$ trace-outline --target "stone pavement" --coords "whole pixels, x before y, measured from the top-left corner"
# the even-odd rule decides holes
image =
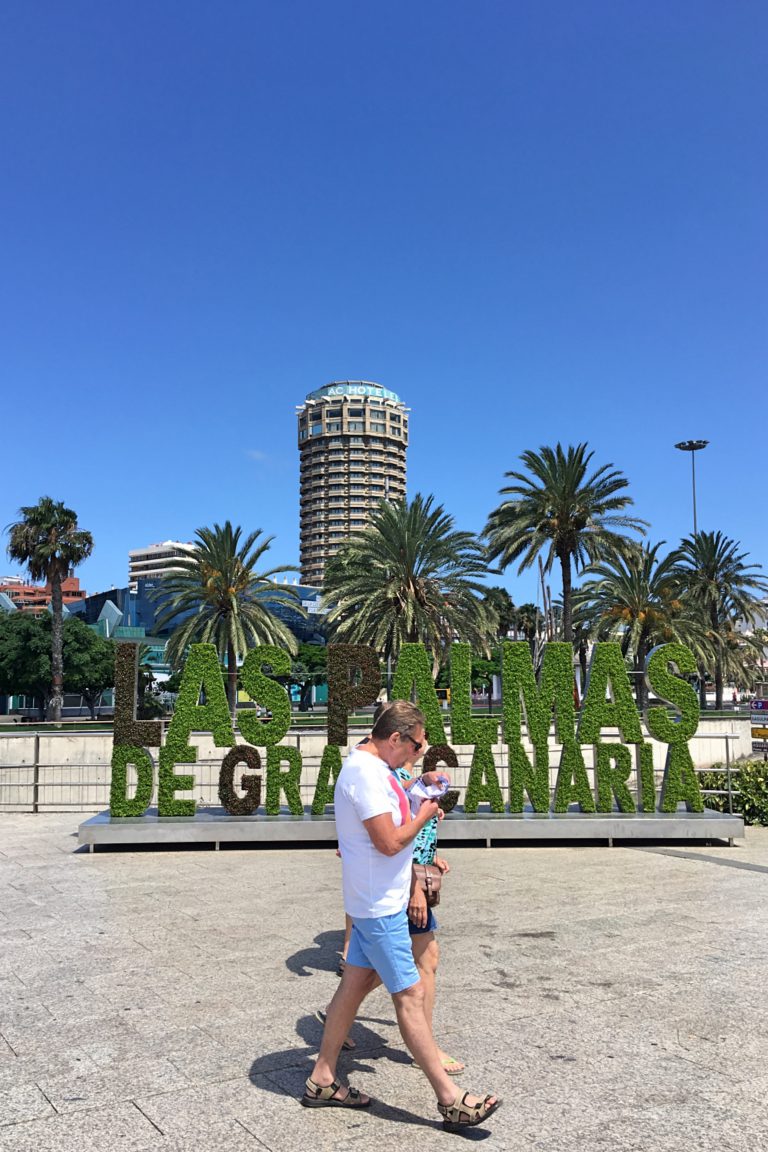
[[[444,1135],[428,1084],[402,1049],[390,1000],[379,990],[354,1028],[357,1052],[343,1056],[342,1072],[376,1099],[370,1113],[304,1110],[297,1099],[321,1034],[312,1014],[335,990],[336,951],[341,942],[340,865],[332,851],[195,851],[89,854],[76,850],[76,815],[2,815],[0,819],[0,1151],[31,1152],[98,1150],[236,1152],[336,1152],[342,1149],[444,1149],[452,1140],[485,1139],[501,1150],[683,1152],[760,1149],[768,1132],[768,829],[749,830],[743,847],[454,849],[443,901],[437,1031],[444,1048],[468,1062],[463,1087],[503,1093],[506,1106],[482,1128],[461,1136]]]

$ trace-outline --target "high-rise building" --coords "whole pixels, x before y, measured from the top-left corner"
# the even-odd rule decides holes
[[[321,585],[326,563],[348,536],[365,528],[370,513],[382,499],[404,499],[406,490],[406,452],[408,441],[408,410],[394,392],[368,381],[341,381],[331,383],[309,394],[303,404],[297,408],[300,461],[300,563],[302,583],[313,586]]]
[[[170,540],[129,551],[129,587],[132,592],[137,592],[139,577],[154,578],[161,577],[174,570],[173,559],[187,556],[194,548],[194,544]]]

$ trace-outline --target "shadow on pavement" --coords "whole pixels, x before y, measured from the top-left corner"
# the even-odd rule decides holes
[[[253,1061],[249,1070],[249,1079],[263,1088],[282,1096],[295,1094],[286,1089],[285,1082],[275,1077],[275,1073],[289,1071],[294,1082],[297,1106],[304,1081],[312,1072],[316,1054],[322,1035],[322,1025],[312,1016],[303,1016],[296,1023],[296,1034],[308,1044],[306,1049],[290,1048],[264,1054]],[[351,1080],[360,1086],[359,1079],[355,1081],[356,1074],[371,1074],[375,1072],[375,1061],[386,1059],[402,1065],[410,1065],[413,1059],[406,1050],[390,1047],[380,1035],[364,1025],[358,1017],[351,1033],[357,1044],[357,1049],[341,1053],[338,1076],[343,1084]],[[364,1091],[373,1098],[370,1108],[359,1110],[361,1117],[370,1114],[392,1122],[442,1130],[442,1120],[415,1114],[406,1109],[374,1098],[373,1093],[366,1087]],[[465,1139],[478,1141],[485,1139],[492,1133],[478,1126],[455,1134]],[[371,1018],[368,1022],[388,1024],[393,1022]]]
[[[314,971],[329,972],[336,973],[341,957],[341,951],[343,943],[343,930],[321,932],[314,939],[314,946],[302,949],[287,957],[285,963],[289,970],[295,974],[302,976],[312,975]]]

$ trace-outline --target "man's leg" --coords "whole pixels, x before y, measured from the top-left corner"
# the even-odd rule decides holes
[[[472,1108],[483,1103],[482,1098],[462,1093],[444,1070],[439,1051],[426,1020],[424,1005],[424,988],[420,982],[392,996],[402,1037],[415,1060],[427,1077],[441,1105],[451,1105],[463,1094],[465,1107]],[[497,1099],[494,1094],[488,1102],[492,1108]]]
[[[375,971],[347,964],[339,986],[329,1006],[319,1054],[311,1078],[316,1085],[323,1087],[330,1085],[336,1078],[336,1066],[341,1048],[363,1000],[377,981]],[[346,1086],[334,1095],[341,1098],[347,1094]]]
[[[456,1088],[443,1068],[441,1057],[426,1016],[425,1007],[425,990],[423,982],[419,980],[416,984],[392,996],[400,1031],[406,1045],[417,1063],[427,1077],[441,1104],[452,1104],[456,1096]]]

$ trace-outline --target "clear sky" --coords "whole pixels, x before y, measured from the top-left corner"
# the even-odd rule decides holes
[[[636,513],[652,523],[650,537],[674,543],[691,529],[690,459],[672,447],[683,438],[711,440],[697,459],[699,528],[721,529],[766,565],[765,439],[768,420],[767,156],[768,8],[764,0],[558,0],[393,0],[377,4],[348,0],[130,0],[5,0],[0,9],[0,422],[0,528],[44,494],[69,503],[95,538],[94,555],[78,573],[89,592],[127,583],[127,549],[170,538],[190,539],[196,527],[227,519],[274,535],[274,563],[298,561],[298,461],[295,409],[307,393],[334,379],[369,379],[397,392],[412,409],[407,490],[433,493],[463,528],[480,531],[521,451],[548,443],[589,441],[597,464],[611,462],[629,477]],[[535,580],[508,571],[501,579],[518,603],[535,597]],[[17,570],[0,554],[0,574]]]

